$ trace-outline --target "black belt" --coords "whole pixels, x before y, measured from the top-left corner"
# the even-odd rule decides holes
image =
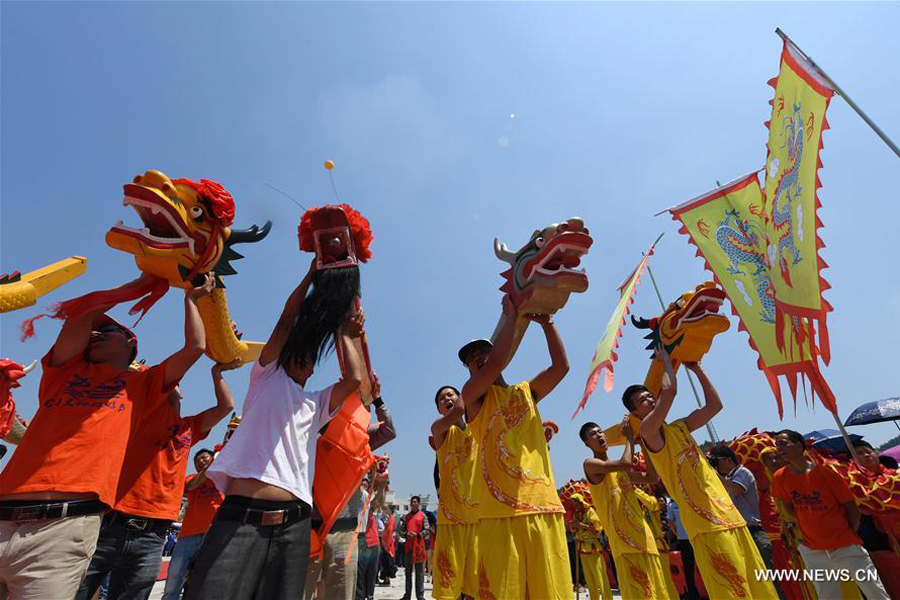
[[[77,500],[68,502],[50,501],[41,502],[37,501],[10,501],[0,502],[0,521],[12,521],[16,522],[52,519],[104,513],[109,507],[99,500]]]
[[[217,519],[243,522],[241,523],[267,526],[288,525],[310,517],[310,507],[305,503],[299,503],[288,508],[280,510],[268,510],[239,506],[229,506],[224,504],[220,506],[216,514]]]
[[[119,524],[124,528],[139,531],[153,531],[165,534],[174,521],[169,520],[141,517],[129,515],[116,511],[112,511],[105,516],[107,524]]]

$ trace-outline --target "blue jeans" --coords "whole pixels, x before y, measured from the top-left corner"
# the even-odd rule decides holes
[[[180,538],[176,542],[170,563],[162,600],[179,600],[185,581],[188,567],[195,554],[199,549],[205,534],[197,534]]]
[[[144,530],[136,529],[120,518],[114,518],[117,513],[111,512],[104,516],[100,531],[96,550],[83,580],[74,600],[89,600],[97,590],[105,576],[110,574],[109,595],[110,600],[147,600],[155,583],[162,559],[162,551],[165,541],[165,525],[151,526]]]

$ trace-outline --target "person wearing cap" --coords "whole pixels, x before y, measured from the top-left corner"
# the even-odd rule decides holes
[[[659,480],[648,462],[648,473],[635,472],[633,466],[634,439],[630,423],[626,419],[621,427],[626,439],[626,447],[620,459],[609,459],[605,435],[597,423],[591,422],[583,423],[578,436],[593,454],[583,462],[583,468],[591,493],[591,497],[602,525],[607,534],[614,562],[616,566],[620,593],[626,598],[636,597],[657,600],[677,600],[677,595],[671,594],[668,565],[664,566],[651,528],[645,518],[635,484],[652,484]]]
[[[103,513],[116,504],[119,479],[128,443],[140,407],[157,405],[167,401],[176,384],[205,351],[205,335],[195,300],[211,291],[214,281],[208,276],[200,287],[185,291],[185,341],[183,347],[156,367],[136,369],[132,366],[137,353],[137,339],[134,333],[103,313],[113,305],[100,305],[84,315],[67,319],[50,351],[42,359],[43,372],[38,392],[39,408],[0,478],[0,597],[62,599],[74,597],[95,550]],[[143,284],[140,278],[109,292],[126,292]]]
[[[746,527],[746,523],[732,501],[714,469],[702,455],[691,432],[702,427],[722,409],[722,403],[712,383],[699,363],[684,363],[685,368],[697,375],[705,396],[704,406],[693,411],[686,417],[670,423],[665,422],[677,392],[675,373],[666,348],[658,346],[655,359],[663,363],[664,372],[658,397],[642,385],[631,385],[623,392],[622,401],[629,413],[626,418],[639,424],[636,429],[647,458],[680,508],[680,517],[694,549],[696,562],[710,597],[719,600],[750,598],[757,600],[776,600],[778,596],[772,582],[760,580],[756,575],[766,569],[758,549]],[[691,468],[683,467],[685,461]]]
[[[211,371],[216,400],[216,405],[190,417],[180,417],[181,391],[175,388],[167,401],[149,402],[135,408],[135,434],[131,436],[126,451],[113,510],[104,515],[96,550],[74,600],[90,600],[106,575],[110,574],[108,600],[146,600],[152,591],[161,563],[166,533],[179,516],[191,446],[206,438],[209,430],[233,411],[234,401],[221,372],[239,367],[240,359],[231,363],[214,365]]]
[[[596,510],[589,504],[581,494],[575,493],[570,497],[573,508],[573,517],[570,525],[574,533],[576,544],[576,550],[580,558],[581,564],[589,594],[590,600],[599,600],[602,595],[603,600],[612,600],[613,596],[607,573],[606,563],[603,556],[603,549],[600,539],[600,534],[602,526]]]
[[[485,339],[469,342],[459,352],[459,358],[468,369],[470,376],[462,391],[468,425],[478,448],[479,474],[474,478],[472,496],[479,503],[477,532],[479,597],[493,596],[499,600],[530,598],[546,600],[571,599],[572,589],[562,505],[557,492],[541,417],[537,406],[565,376],[569,367],[563,343],[549,315],[530,315],[525,317],[542,326],[552,364],[531,380],[508,385],[501,374],[511,356],[516,324],[520,317],[510,298],[504,295],[503,310],[506,318],[495,345]]]
[[[435,393],[435,403],[440,416],[431,426],[431,442],[436,453],[441,475],[438,490],[439,504],[437,513],[435,554],[437,563],[433,584],[433,597],[437,600],[457,600],[461,594],[466,598],[474,598],[478,589],[477,568],[478,564],[475,534],[479,505],[471,496],[477,469],[477,446],[474,441],[471,429],[467,427],[464,419],[465,407],[458,390],[452,386],[443,386]]]
[[[354,345],[364,332],[363,311],[347,314],[333,337],[343,359],[343,378],[320,392],[304,389],[317,363],[316,351],[288,341],[310,287],[316,264],[314,260],[305,276],[286,301],[285,306],[250,375],[250,382],[243,406],[241,424],[205,473],[225,497],[198,551],[185,586],[185,600],[302,599],[310,550],[311,512],[311,469],[315,462],[317,434],[339,412],[345,400],[359,388],[363,377],[363,362]]]

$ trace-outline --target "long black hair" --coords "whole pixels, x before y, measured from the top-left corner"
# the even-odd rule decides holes
[[[336,333],[351,313],[356,299],[360,294],[360,275],[358,266],[350,266],[316,271],[311,278],[312,290],[304,300],[299,313],[292,325],[288,338],[281,351],[278,360],[279,367],[286,370],[295,364],[301,367],[319,362],[334,349]]]

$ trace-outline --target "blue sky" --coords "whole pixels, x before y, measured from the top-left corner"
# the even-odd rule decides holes
[[[575,422],[569,419],[581,395],[593,350],[616,301],[616,288],[658,233],[666,232],[651,265],[667,301],[709,277],[672,220],[651,215],[763,164],[771,77],[777,74],[780,45],[774,27],[786,30],[895,139],[900,138],[897,3],[76,3],[2,3],[0,271],[29,270],[73,254],[88,256],[88,273],[45,299],[45,304],[131,279],[138,273],[130,257],[104,246],[103,235],[119,218],[135,224],[137,216],[121,205],[121,186],[149,168],[174,176],[220,181],[237,199],[236,227],[274,220],[269,239],[240,251],[246,255],[227,282],[229,306],[247,339],[264,340],[310,258],[298,252],[295,231],[301,210],[264,184],[277,185],[308,207],[334,201],[322,161],[333,159],[338,192],[372,222],[374,257],[362,272],[371,354],[400,435],[386,448],[397,493],[431,492],[432,454],[426,442],[438,385],[464,383],[466,373],[454,355],[463,341],[491,334],[500,310],[501,263],[492,255],[493,236],[518,249],[536,228],[579,214],[596,240],[585,262],[591,282],[588,292],[573,297],[556,319],[567,347],[572,371],[539,409],[562,428],[550,447],[558,484],[577,476],[585,453],[576,430],[585,419],[608,425],[621,419],[620,389],[644,378],[649,359],[639,330],[625,329],[613,394],[598,391]],[[900,163],[840,98],[831,104],[821,174],[826,269],[833,361],[825,371],[843,417],[862,402],[895,395],[899,293],[894,260]],[[726,439],[753,427],[811,429],[834,426],[829,413],[799,398],[796,413],[789,405],[783,423],[746,339],[733,322],[703,361],[726,405],[713,424]],[[157,363],[181,344],[181,298],[174,290],[137,327],[142,357]],[[44,354],[59,325],[41,321],[37,339],[20,344],[17,325],[34,309],[2,316],[0,355],[27,362]],[[549,361],[540,333],[532,330],[506,373],[508,381],[530,378]],[[185,378],[184,414],[198,412],[213,402],[207,358]],[[22,415],[36,410],[37,372],[15,393]],[[632,310],[649,318],[660,310],[647,280]],[[852,429],[878,444],[898,433],[893,423]],[[248,368],[226,375],[240,406],[247,387]],[[672,415],[681,416],[696,406],[684,379]],[[322,388],[337,377],[333,357],[319,369],[311,385]],[[210,435],[210,445],[223,437],[222,425]]]

